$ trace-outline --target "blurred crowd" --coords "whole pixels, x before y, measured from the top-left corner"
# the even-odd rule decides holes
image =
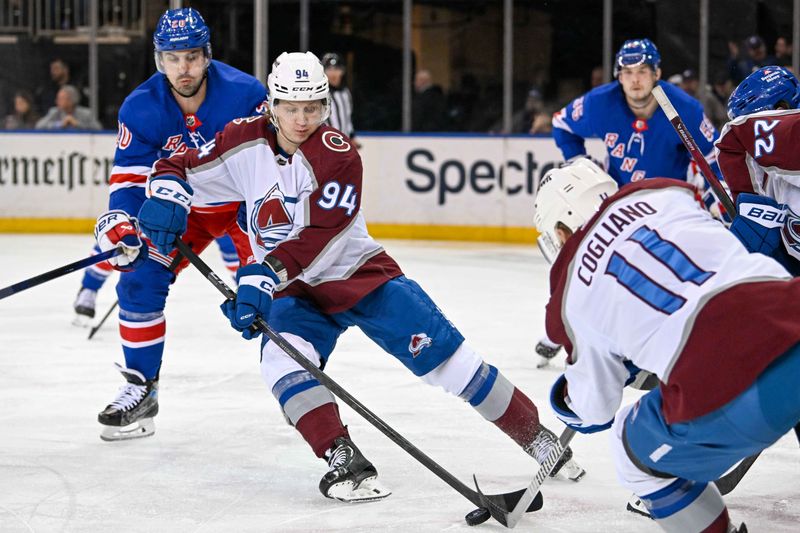
[[[430,69],[421,68],[415,73],[412,103],[412,130],[420,132],[504,132],[502,120],[502,85],[499,81],[481,84],[475,75],[463,74],[457,85],[445,92]],[[84,85],[72,77],[70,67],[64,60],[55,57],[49,64],[49,73],[43,73],[44,82],[34,89],[22,88],[13,93],[13,111],[2,120],[3,129],[40,130],[98,130],[102,127],[85,105],[88,101]],[[665,77],[667,81],[679,86],[689,94],[701,101],[710,119],[718,129],[727,121],[726,106],[728,97],[735,86],[750,73],[760,67],[772,64],[792,68],[792,44],[786,37],[778,37],[770,48],[759,35],[753,35],[741,42],[729,41],[727,64],[710,73],[707,87],[701,87],[696,70],[689,68]],[[516,84],[514,101],[522,104],[513,112],[510,134],[550,134],[552,114],[568,102],[556,97],[547,99],[545,87],[540,84],[521,85]],[[584,81],[589,90],[604,82],[602,67],[595,66]],[[340,96],[340,105],[346,108],[348,116],[360,104],[347,93]],[[343,63],[341,69],[334,87],[337,92],[344,72]],[[356,122],[345,127],[352,133],[359,126]]]

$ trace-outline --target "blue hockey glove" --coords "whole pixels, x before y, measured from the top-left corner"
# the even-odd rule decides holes
[[[746,193],[739,193],[736,204],[738,215],[730,226],[730,230],[750,252],[757,252],[775,258],[782,249],[781,229],[786,220],[786,208],[769,197]]]
[[[148,247],[144,246],[139,236],[136,220],[123,211],[119,210],[111,210],[99,216],[95,225],[94,234],[99,247],[104,252],[120,247],[123,253],[107,260],[117,271],[132,271],[142,265],[148,257]]]
[[[248,340],[258,337],[262,332],[252,326],[257,316],[268,318],[271,307],[275,287],[280,284],[280,277],[268,263],[248,265],[237,269],[236,278],[238,288],[235,300],[226,300],[221,306],[222,312],[229,320],[232,327],[241,333],[244,338]]]
[[[578,432],[587,434],[602,431],[611,427],[613,420],[601,425],[590,425],[583,422],[572,410],[566,403],[566,394],[567,380],[563,373],[556,381],[551,389],[550,397],[551,405],[556,415],[564,424]]]
[[[178,238],[186,231],[188,214],[190,210],[193,191],[190,185],[176,176],[168,175],[162,175],[151,179],[148,184],[148,198],[141,207],[138,217],[140,226],[143,232],[150,240],[160,253],[167,255],[172,251]]]

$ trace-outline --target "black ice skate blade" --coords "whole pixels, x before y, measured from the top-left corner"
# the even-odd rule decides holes
[[[494,495],[484,495],[478,486],[477,479],[473,476],[477,492],[482,502],[482,508],[487,509],[491,516],[505,527],[509,527],[507,519],[509,515],[514,509],[527,489],[522,489],[512,492]],[[543,497],[541,492],[538,492],[526,510],[527,513],[538,511],[543,507]]]

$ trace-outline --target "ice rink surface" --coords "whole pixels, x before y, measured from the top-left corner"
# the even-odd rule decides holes
[[[86,330],[71,326],[72,304],[81,274],[72,274],[0,301],[0,532],[352,532],[504,531],[494,520],[470,529],[462,517],[474,507],[347,407],[340,404],[352,436],[395,494],[378,503],[347,505],[322,498],[316,486],[327,468],[283,419],[277,404],[260,380],[257,343],[238,338],[219,311],[220,295],[195,270],[187,269],[173,287],[167,306],[167,343],[160,383],[160,408],[154,437],[110,444],[100,440],[96,414],[112,400],[123,381],[111,363],[123,361],[114,319],[89,342]],[[421,283],[474,347],[536,401],[543,422],[561,432],[545,398],[558,371],[536,369],[533,347],[543,328],[543,310],[547,295],[547,266],[533,247],[522,246],[384,241],[385,246],[410,276]],[[406,438],[468,485],[474,472],[487,492],[503,492],[527,486],[538,465],[463,402],[421,382],[355,329],[344,334],[327,368],[329,375]],[[545,508],[522,519],[516,530],[544,532],[633,532],[658,530],[652,522],[624,511],[629,494],[618,486],[609,456],[606,433],[576,437],[572,448],[588,473],[582,482],[548,481],[544,486]],[[798,446],[794,436],[787,436],[762,456],[738,488],[726,498],[734,521],[746,521],[751,532],[800,531]],[[92,242],[89,236],[0,235],[0,286],[5,286],[87,256]],[[104,313],[114,300],[113,279],[99,295],[98,314]],[[221,275],[224,269],[213,245],[203,256]]]

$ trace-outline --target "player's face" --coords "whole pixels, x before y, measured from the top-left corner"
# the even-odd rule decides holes
[[[318,129],[322,122],[324,111],[323,101],[319,100],[311,101],[279,101],[275,107],[275,113],[278,120],[278,127],[281,134],[288,140],[297,146],[306,140]]]
[[[625,94],[631,101],[638,102],[648,100],[655,85],[660,76],[660,69],[653,70],[649,65],[644,64],[640,65],[621,68],[618,78]]]
[[[180,51],[173,51],[161,52],[160,56],[164,71],[170,83],[175,90],[182,95],[189,96],[196,93],[203,80],[208,61],[202,49],[197,48]]]

